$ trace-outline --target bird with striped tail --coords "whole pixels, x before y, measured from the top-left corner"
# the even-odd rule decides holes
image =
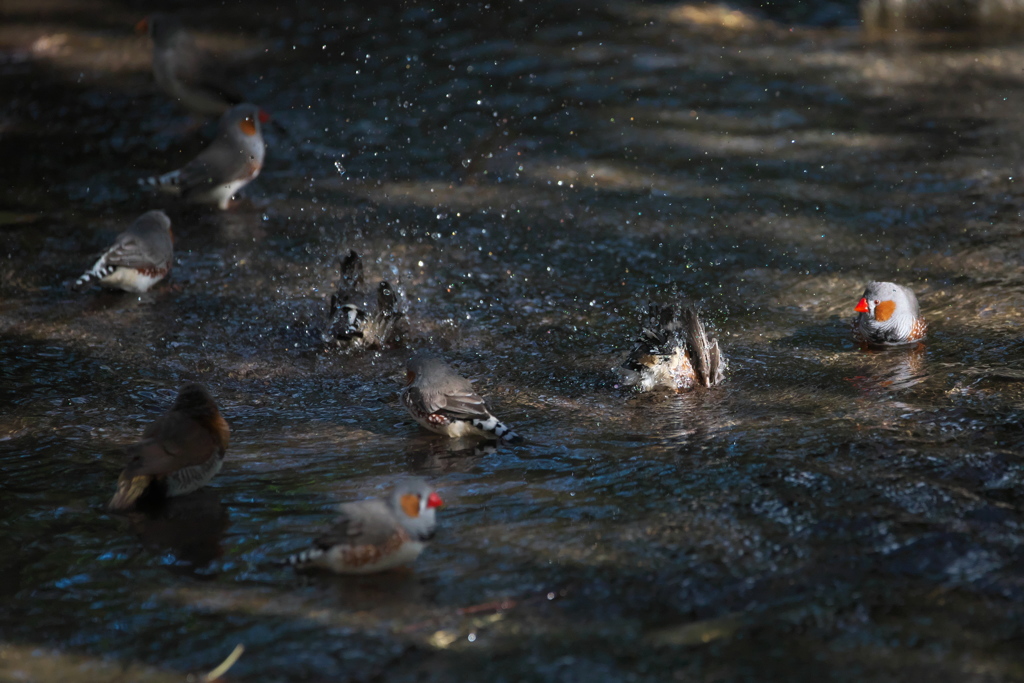
[[[380,572],[408,564],[416,559],[434,535],[437,523],[435,510],[444,504],[437,492],[423,479],[411,478],[399,482],[387,500],[373,499],[343,503],[337,509],[339,514],[329,529],[315,540],[312,547],[287,558],[284,563],[299,569],[319,568],[342,574],[367,574]]]
[[[474,436],[510,443],[521,442],[522,438],[491,413],[484,400],[474,391],[471,381],[461,376],[438,356],[427,352],[421,352],[414,355],[407,363],[407,385],[401,396],[403,404],[418,423],[430,431],[454,438]]]
[[[127,230],[117,236],[113,245],[101,255],[94,265],[73,283],[72,290],[78,292],[98,283],[105,287],[136,293],[144,293],[166,276],[172,267],[173,249],[173,239],[170,220],[163,211],[156,210],[145,213],[135,220]]]
[[[229,208],[231,199],[239,190],[257,177],[264,165],[265,147],[261,125],[270,122],[270,115],[253,104],[238,104],[225,112],[219,121],[217,134],[213,142],[182,168],[165,174],[139,179],[139,185],[179,196],[189,202],[215,205],[222,210]]]

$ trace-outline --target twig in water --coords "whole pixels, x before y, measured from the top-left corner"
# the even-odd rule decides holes
[[[244,645],[240,643],[234,649],[222,663],[206,675],[204,680],[208,682],[215,681],[228,671],[238,660],[244,652]]]

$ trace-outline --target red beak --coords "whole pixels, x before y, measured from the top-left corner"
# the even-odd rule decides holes
[[[869,307],[866,298],[862,297],[857,304],[854,310],[861,313],[869,313]]]
[[[270,114],[265,111],[261,109],[258,114],[258,117],[261,124],[265,124],[270,122],[271,118]]]
[[[137,22],[134,28],[135,32],[140,35],[144,34],[148,32],[148,18],[144,18]]]
[[[432,492],[429,496],[427,500],[427,508],[435,508],[443,506],[444,504],[437,492]]]

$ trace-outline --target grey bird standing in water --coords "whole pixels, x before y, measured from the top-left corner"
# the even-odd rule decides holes
[[[416,421],[428,430],[454,438],[476,436],[510,442],[522,441],[521,437],[494,416],[489,410],[483,398],[476,394],[470,381],[457,373],[437,355],[420,351],[407,362],[407,386],[402,395],[402,402]]]
[[[82,291],[96,282],[103,286],[143,294],[166,276],[172,267],[173,243],[170,220],[163,211],[155,210],[146,213],[135,220],[127,230],[118,235],[114,243],[72,286],[73,291]]]
[[[194,159],[180,169],[162,175],[140,179],[140,185],[154,187],[161,191],[178,195],[191,202],[216,204],[221,210],[227,209],[231,199],[235,193],[258,176],[262,168],[265,154],[265,146],[260,125],[270,120],[269,115],[253,104],[240,104],[227,111],[220,119],[217,135],[213,142]]]
[[[895,346],[920,342],[927,334],[927,322],[921,317],[918,301],[913,291],[906,287],[890,282],[870,282],[854,310],[858,313],[851,322],[853,339],[858,343],[867,346]]]

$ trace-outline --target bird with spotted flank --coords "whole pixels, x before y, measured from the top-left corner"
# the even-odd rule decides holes
[[[339,515],[329,529],[314,541],[313,547],[288,557],[284,563],[299,569],[319,568],[341,574],[372,574],[409,564],[417,558],[436,531],[436,509],[444,504],[437,492],[424,479],[410,478],[398,483],[387,500],[373,499],[343,503],[337,507]]]
[[[430,431],[454,438],[474,436],[510,443],[521,442],[522,438],[491,413],[483,398],[476,393],[470,381],[460,375],[438,356],[429,352],[419,352],[411,357],[407,364],[407,385],[401,396],[403,404],[418,423]]]
[[[123,232],[117,236],[113,245],[101,255],[92,267],[78,278],[72,286],[72,291],[81,291],[96,283],[106,287],[140,294],[147,291],[166,276],[172,268],[173,248],[173,239],[170,220],[162,210],[152,210],[139,217]]]
[[[927,323],[921,315],[917,298],[912,290],[904,286],[890,282],[869,282],[854,310],[858,313],[851,321],[853,339],[860,345],[867,347],[887,347],[913,344],[923,340],[927,332]]]

